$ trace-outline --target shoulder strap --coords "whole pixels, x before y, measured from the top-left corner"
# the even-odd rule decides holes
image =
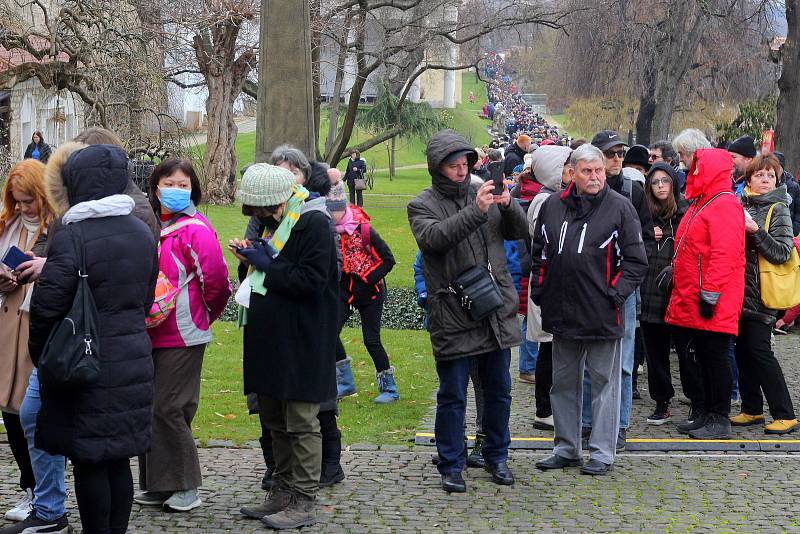
[[[704,209],[714,201],[714,200],[723,195],[733,195],[735,196],[733,192],[729,191],[723,191],[716,194],[712,198],[693,213],[687,222],[685,229],[680,241],[676,247],[673,256],[673,261],[677,256],[680,249],[688,232],[689,226],[694,218]]]
[[[71,234],[78,258],[79,269],[78,274],[79,278],[78,283],[82,285],[82,309],[84,329],[84,335],[87,354],[91,354],[91,340],[92,336],[89,318],[89,294],[88,273],[86,264],[85,249],[85,245],[79,223],[71,224]]]
[[[630,199],[632,199],[633,180],[623,175],[622,191],[624,195]]]
[[[186,217],[162,229],[160,235],[162,238],[183,228],[192,225],[198,225],[203,226],[207,228],[207,225],[202,221],[193,217]]]
[[[764,229],[768,232],[769,230],[772,216],[775,206],[779,204],[783,204],[786,205],[785,203],[781,202],[776,202],[771,205],[768,212],[766,219]],[[788,209],[788,204],[787,207]]]

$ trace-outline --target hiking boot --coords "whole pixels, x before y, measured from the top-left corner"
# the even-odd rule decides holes
[[[686,434],[704,426],[707,415],[699,410],[691,409],[690,412],[689,417],[685,423],[677,425],[676,429],[679,433]]]
[[[786,434],[791,433],[797,430],[800,424],[797,419],[792,419],[790,420],[775,420],[771,423],[765,426],[765,433],[770,434]]]
[[[765,421],[764,415],[762,414],[753,415],[742,412],[737,415],[730,418],[730,424],[733,426],[749,426],[757,424],[763,424]]]
[[[196,488],[195,488],[174,492],[171,497],[164,502],[164,507],[169,511],[183,512],[188,511],[200,506],[202,503]]]
[[[519,375],[519,381],[523,383],[530,384],[535,384],[535,373],[526,373],[520,372]]]
[[[16,503],[14,507],[9,510],[5,513],[5,518],[12,521],[23,521],[30,515],[33,510],[33,492],[32,488],[27,488],[25,491],[24,496]]]
[[[731,438],[731,424],[728,417],[715,414],[709,414],[705,420],[705,425],[700,428],[690,431],[689,436],[694,439],[707,440],[722,440]]]
[[[344,480],[345,479],[345,475],[340,463],[332,464],[323,464],[319,483],[319,487],[329,487]]]
[[[616,445],[616,452],[618,453],[624,451],[626,447],[627,429],[623,428],[620,428],[618,434]]]
[[[351,366],[352,359],[348,357],[343,360],[336,362],[337,397],[337,399],[356,394],[356,385]]]
[[[269,491],[273,486],[274,482],[274,477],[275,465],[267,465],[267,468],[261,482],[261,488],[265,490],[265,491]]]
[[[69,524],[66,514],[55,520],[47,521],[39,518],[34,511],[23,521],[8,527],[0,529],[0,534],[30,534],[34,533],[57,534],[68,534],[73,532],[72,528]]]
[[[266,516],[277,513],[285,509],[290,503],[292,496],[291,491],[277,484],[266,496],[262,503],[256,505],[241,507],[240,512],[247,517],[257,519],[261,519]]]
[[[390,366],[390,368],[375,375],[378,382],[379,394],[373,401],[378,404],[386,404],[394,402],[400,398],[398,390],[394,377],[394,368]]]
[[[134,498],[134,502],[141,505],[148,506],[161,506],[172,496],[173,492],[166,492],[146,491],[136,495]]]
[[[485,465],[485,461],[482,454],[486,436],[477,432],[473,449],[467,457],[466,462],[467,467],[478,468],[483,468]]]
[[[452,473],[442,474],[442,489],[448,493],[462,493],[466,492],[466,485],[461,472],[454,472]]]
[[[299,528],[312,525],[316,523],[316,518],[315,499],[297,492],[291,492],[288,505],[282,510],[276,513],[261,518],[261,520],[267,527],[278,530]]]
[[[546,417],[541,417],[535,416],[534,421],[532,426],[536,429],[543,430],[554,431],[554,423],[553,416],[551,415]]]
[[[665,424],[671,420],[670,402],[657,402],[656,407],[654,411],[647,419],[647,423],[651,425],[659,426]]]

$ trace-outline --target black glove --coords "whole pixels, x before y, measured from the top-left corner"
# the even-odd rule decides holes
[[[699,307],[700,316],[706,319],[711,319],[713,316],[715,311],[715,307],[720,297],[720,292],[712,292],[701,290],[700,292]]]
[[[540,301],[541,303],[541,289],[536,288],[538,289],[531,289],[530,294],[530,298],[533,303],[538,306],[541,306]]]
[[[706,319],[710,319],[713,317],[715,310],[715,306],[707,302],[700,298],[699,305],[699,310],[700,316]]]
[[[240,249],[239,253],[246,258],[249,264],[259,271],[265,272],[269,266],[271,264],[276,253],[268,243],[262,239],[258,239],[253,242],[252,247]]]

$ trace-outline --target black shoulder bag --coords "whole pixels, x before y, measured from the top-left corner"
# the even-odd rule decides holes
[[[484,235],[485,229],[482,224],[479,234],[483,240],[487,256],[487,266],[475,265],[464,270],[450,283],[448,290],[460,298],[462,307],[466,310],[473,321],[480,321],[488,317],[502,307],[503,303],[502,295],[493,276],[491,264],[488,260],[488,243]]]
[[[84,244],[78,224],[73,224],[70,228],[78,259],[79,268],[77,289],[70,311],[51,331],[39,360],[38,373],[43,384],[65,388],[75,388],[96,383],[99,378],[99,337],[97,331],[97,309],[89,286]]]

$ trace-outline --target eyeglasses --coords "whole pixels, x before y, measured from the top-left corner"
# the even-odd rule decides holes
[[[624,158],[625,154],[625,150],[624,149],[620,149],[620,150],[613,151],[609,150],[604,152],[605,158],[606,156],[609,160],[615,157],[620,158]]]
[[[654,161],[662,159],[661,156],[660,156],[656,154],[650,154],[649,157],[649,161],[654,162]]]
[[[651,181],[651,185],[654,186],[667,185],[671,185],[673,181],[669,178],[656,178],[652,180]]]

